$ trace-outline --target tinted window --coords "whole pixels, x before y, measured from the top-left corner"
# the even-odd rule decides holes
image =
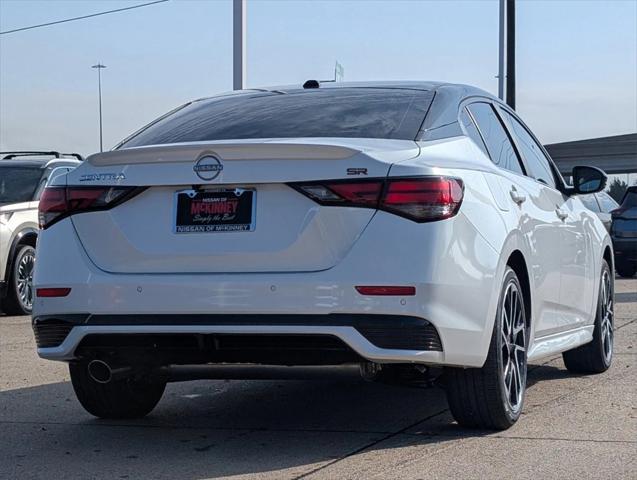
[[[506,132],[495,112],[489,103],[474,103],[467,107],[475,120],[485,142],[492,161],[500,167],[520,174],[524,173],[516,153]]]
[[[485,144],[473,120],[465,109],[463,109],[460,115],[460,120],[464,128],[468,135],[483,152],[489,157],[489,154]]]
[[[580,195],[582,196],[578,196],[586,208],[592,211],[596,212],[600,212],[600,209],[594,195]]]
[[[637,207],[637,190],[631,188],[626,192],[621,205],[624,209]]]
[[[248,94],[223,96],[195,102],[152,124],[121,146],[125,148],[145,145],[202,141],[262,138],[310,137],[349,137],[415,140],[432,98],[432,92],[404,89],[356,88],[325,88],[327,89],[297,90],[286,93],[263,92]]]
[[[601,206],[602,210],[607,213],[618,208],[619,208],[619,204],[611,197],[605,193],[600,193],[596,195]]]
[[[549,163],[541,148],[521,123],[507,111],[501,110],[508,119],[512,129],[512,133],[516,140],[522,155],[530,171],[529,175],[541,182],[554,188],[556,187],[556,182]]]
[[[36,167],[27,167],[5,166],[0,165],[0,204],[15,203],[31,201],[39,182],[42,172],[40,168]]]

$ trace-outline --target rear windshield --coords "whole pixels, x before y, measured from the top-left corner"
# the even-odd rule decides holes
[[[292,91],[285,93],[263,92],[212,98],[195,102],[150,125],[121,145],[122,148],[159,144],[204,141],[265,138],[334,137],[396,139],[415,139],[433,97],[433,92],[420,90],[377,88],[329,88]]]
[[[31,201],[38,186],[42,173],[41,167],[27,167],[5,166],[0,165],[0,204],[15,203]]]

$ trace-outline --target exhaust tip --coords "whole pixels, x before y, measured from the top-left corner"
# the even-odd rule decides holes
[[[91,360],[88,365],[88,373],[91,379],[100,384],[105,384],[111,381],[112,377],[112,371],[109,365],[105,362],[101,360]]]

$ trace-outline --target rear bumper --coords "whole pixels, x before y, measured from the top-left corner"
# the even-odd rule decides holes
[[[235,340],[255,335],[272,336],[326,336],[338,338],[352,353],[369,360],[384,363],[401,362],[440,363],[443,358],[442,345],[438,333],[431,323],[421,318],[407,316],[362,314],[297,315],[90,315],[75,314],[34,317],[33,324],[39,355],[47,359],[67,361],[105,346],[100,337],[108,340],[109,351],[145,348],[151,361],[154,354],[165,354],[156,348],[148,348],[148,342],[135,342],[134,337],[164,336],[189,340],[212,356],[199,358],[228,360],[219,342],[232,336]],[[321,344],[299,345],[298,350],[304,350],[308,358],[329,357],[329,351],[321,351]],[[244,356],[235,349],[231,359],[240,363],[254,361],[253,351],[247,349]],[[173,356],[170,360],[175,363],[189,363]],[[302,354],[298,357],[303,361]]]
[[[498,295],[499,275],[503,268],[498,254],[475,230],[471,223],[461,214],[447,221],[419,224],[379,211],[356,244],[336,267],[318,272],[207,274],[116,274],[100,270],[90,261],[68,218],[41,232],[34,281],[35,288],[50,287],[72,288],[69,296],[58,298],[35,298],[33,318],[65,318],[71,314],[90,319],[74,325],[62,343],[54,347],[39,348],[40,357],[55,360],[71,361],[83,338],[93,334],[163,334],[330,335],[338,338],[365,359],[378,362],[412,362],[473,367],[482,367],[489,348]],[[336,315],[365,315],[389,319],[392,334],[405,339],[412,333],[402,319],[409,317],[432,324],[440,339],[443,351],[408,348],[389,348],[365,335],[353,324],[325,321]],[[414,296],[366,296],[356,292],[356,285],[406,285],[416,287]],[[192,324],[192,317],[211,315],[223,318],[245,315],[257,316],[262,320],[249,324],[220,322]],[[296,316],[306,317],[302,323],[280,322]],[[160,323],[155,320],[167,315],[175,317],[175,321]],[[120,319],[113,323],[104,321],[110,317]]]

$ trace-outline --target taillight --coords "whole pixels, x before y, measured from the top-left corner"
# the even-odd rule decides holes
[[[335,183],[327,184],[326,187],[337,195],[344,199],[348,203],[360,206],[365,206],[376,207],[378,202],[379,195],[381,194],[383,186],[383,182],[357,182],[355,183]]]
[[[329,181],[324,183],[292,184],[293,187],[322,205],[347,206],[353,206],[377,208],[378,203],[385,181],[376,179],[375,180],[351,181]]]
[[[52,186],[54,187],[46,187],[41,196],[39,203],[39,223],[41,229],[45,229],[65,217],[78,213],[105,210],[112,208],[131,198],[144,190],[144,187],[101,186],[97,187],[79,187],[75,186],[63,187]]]
[[[429,221],[445,219],[453,216],[457,213],[463,198],[463,185],[461,180],[455,178],[439,177],[430,178],[389,180],[384,197],[381,201],[381,208],[417,221]]]
[[[296,183],[291,186],[320,204],[331,206],[350,206],[380,209],[419,222],[424,222],[440,220],[452,217],[456,214],[462,202],[463,196],[463,185],[462,180],[451,177],[397,177],[385,179],[370,179],[354,181],[329,181],[313,183]]]

